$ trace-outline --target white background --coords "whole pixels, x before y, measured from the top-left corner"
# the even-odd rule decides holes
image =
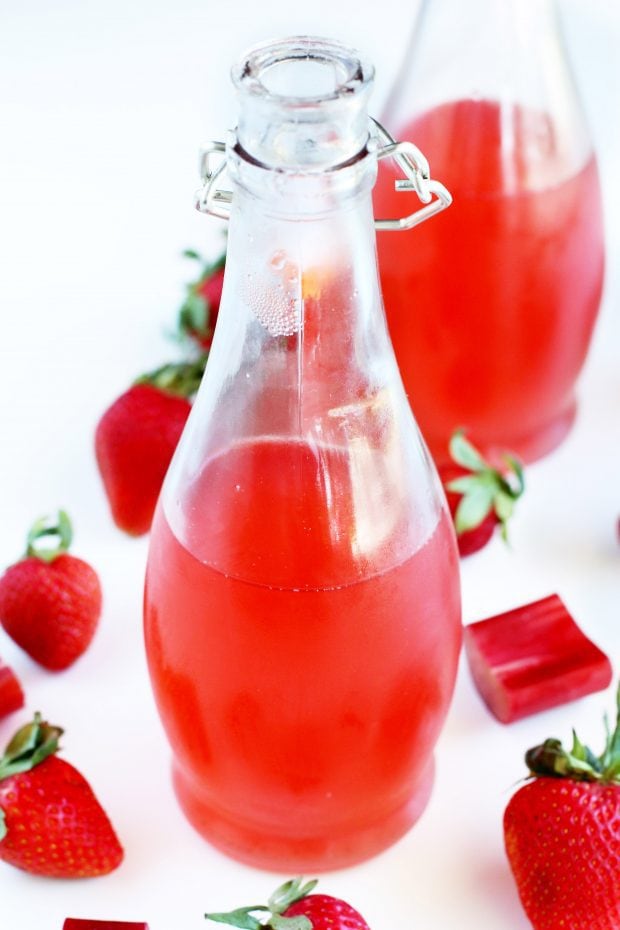
[[[372,8],[350,0],[316,0],[308,10],[279,0],[217,4],[203,0],[31,0],[27,4],[1,0],[0,21],[0,565],[19,556],[28,524],[59,505],[69,508],[77,528],[76,553],[90,559],[102,576],[106,604],[97,638],[88,653],[70,670],[56,676],[38,669],[2,635],[0,655],[17,670],[27,693],[29,713],[37,709],[66,728],[64,755],[88,776],[110,815],[127,851],[123,866],[109,877],[76,883],[36,879],[0,863],[0,925],[15,930],[60,930],[65,915],[149,921],[151,930],[188,930],[205,926],[202,913],[262,899],[282,879],[233,864],[205,844],[180,817],[168,783],[168,751],[151,700],[142,651],[140,601],[147,541],[126,539],[112,526],[94,464],[91,442],[98,415],[135,375],[168,359],[166,338],[191,269],[178,255],[184,247],[216,248],[219,224],[192,211],[196,149],[203,138],[220,138],[236,118],[228,78],[229,65],[247,45],[271,37],[304,32],[329,35],[356,45],[377,64],[374,112],[378,112],[400,62],[415,5],[386,0]],[[619,559],[616,520],[620,513],[618,324],[620,220],[620,23],[615,0],[564,0],[568,40],[599,154],[607,207],[609,268],[604,308],[582,384],[579,423],[562,449],[528,471],[528,490],[514,524],[511,551],[499,542],[463,564],[464,614],[467,622],[556,591],[562,595],[583,627],[620,666]],[[438,776],[432,801],[420,824],[398,845],[368,864],[322,878],[322,890],[347,898],[365,915],[373,930],[527,928],[502,851],[501,814],[516,781],[523,775],[522,751],[549,734],[568,738],[572,722],[598,742],[602,710],[613,708],[612,691],[505,728],[494,722],[480,703],[463,666],[450,718],[438,750]],[[0,743],[5,743],[27,711],[0,722]]]

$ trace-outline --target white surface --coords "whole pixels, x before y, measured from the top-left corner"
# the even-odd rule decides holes
[[[0,655],[13,664],[27,691],[28,711],[39,709],[66,728],[64,755],[89,777],[125,844],[126,862],[109,877],[78,883],[39,880],[0,864],[0,925],[16,930],[60,930],[65,915],[149,921],[151,930],[189,930],[204,927],[203,912],[262,899],[282,878],[236,865],[212,850],[186,825],[174,802],[168,779],[168,750],[152,704],[142,649],[140,601],[147,541],[130,541],[113,529],[92,459],[92,434],[99,414],[136,374],[168,357],[163,331],[170,326],[190,269],[178,257],[182,248],[217,242],[218,223],[198,216],[191,208],[197,143],[234,124],[234,102],[227,81],[228,66],[246,45],[272,36],[303,32],[332,35],[358,45],[379,68],[374,112],[379,112],[406,40],[408,14],[396,0],[381,3],[381,17],[358,3],[317,0],[304,13],[276,0],[228,5],[200,1],[42,0],[10,5],[4,0],[1,35],[0,258],[2,454],[0,458],[0,565],[16,559],[29,521],[61,504],[69,509],[77,526],[76,552],[92,561],[102,576],[106,609],[93,647],[73,669],[57,676],[42,672],[2,636]],[[499,542],[463,564],[464,612],[467,622],[557,590],[563,596],[584,629],[608,652],[620,672],[619,561],[616,521],[620,508],[617,461],[620,454],[618,336],[620,209],[619,65],[620,25],[612,0],[565,0],[569,38],[598,149],[608,205],[609,271],[605,306],[582,384],[579,422],[562,449],[528,471],[528,492],[515,519],[511,552]],[[345,897],[363,913],[374,930],[439,927],[443,930],[527,930],[502,849],[501,815],[515,782],[522,774],[522,751],[548,734],[568,737],[572,722],[597,741],[603,708],[612,709],[611,691],[506,728],[494,722],[482,706],[463,667],[450,717],[438,750],[438,776],[431,804],[418,826],[398,845],[368,864],[322,878],[323,891]],[[25,713],[0,722],[0,741],[3,745]]]

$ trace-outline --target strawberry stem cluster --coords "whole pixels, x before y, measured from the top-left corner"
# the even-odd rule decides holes
[[[283,916],[284,912],[293,904],[307,896],[317,886],[317,880],[304,881],[302,876],[289,880],[277,888],[270,897],[267,905],[255,905],[239,908],[230,912],[205,914],[205,918],[245,930],[260,930],[264,927],[268,927],[274,930],[312,930],[312,923],[309,918],[302,915],[287,917]],[[257,918],[256,914],[260,914],[262,919]]]
[[[49,563],[60,555],[65,553],[69,550],[73,537],[73,528],[68,514],[63,510],[59,510],[56,516],[46,516],[38,519],[30,529],[27,538],[27,546],[25,557],[35,557]],[[51,547],[41,547],[39,544],[41,540],[47,540],[51,537],[57,539],[56,545]]]
[[[532,776],[542,776],[562,778],[569,778],[576,781],[587,781],[605,784],[620,784],[620,684],[616,696],[616,706],[617,716],[615,728],[611,732],[607,717],[605,717],[606,742],[603,752],[598,756],[586,745],[582,743],[573,729],[573,745],[569,751],[564,749],[561,741],[551,737],[542,744],[531,749],[526,753],[525,760]]]
[[[148,373],[142,375],[135,380],[134,384],[149,384],[163,391],[186,398],[191,398],[197,391],[204,373],[209,353],[201,353],[196,359],[166,364]]]
[[[187,293],[184,301],[179,311],[178,326],[178,333],[181,338],[189,337],[193,339],[199,339],[207,337],[213,325],[213,311],[218,309],[211,306],[208,296],[204,292],[204,286],[212,277],[225,267],[226,254],[221,255],[215,262],[207,262],[196,250],[188,249],[183,252],[183,256],[200,263],[201,268],[200,273],[196,280],[187,285]]]
[[[525,490],[525,482],[522,464],[515,456],[509,453],[504,454],[505,471],[494,468],[466,438],[462,430],[457,430],[451,438],[449,448],[451,459],[470,473],[450,481],[446,486],[448,490],[462,495],[455,513],[455,528],[458,535],[478,527],[491,511],[494,511],[501,528],[502,538],[507,542],[507,524],[513,512],[515,503]]]
[[[63,730],[42,720],[41,716],[37,711],[32,722],[21,727],[12,738],[6,747],[4,754],[0,759],[0,781],[15,775],[32,769],[58,750],[58,742]],[[5,836],[7,832],[3,810],[0,807],[0,842]]]

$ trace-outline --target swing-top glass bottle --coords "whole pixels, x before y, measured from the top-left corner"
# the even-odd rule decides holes
[[[209,160],[200,206],[230,216],[226,274],[217,330],[205,377],[164,487],[152,531],[145,600],[145,631],[149,666],[158,707],[174,754],[174,787],[185,814],[206,838],[237,858],[262,867],[301,870],[341,867],[374,854],[405,832],[424,809],[432,783],[432,751],[451,698],[461,637],[457,555],[451,522],[432,465],[414,423],[387,334],[377,277],[371,194],[381,153],[403,155],[403,149],[382,149],[366,113],[373,70],[349,50],[328,41],[301,38],[255,48],[233,72],[240,103],[239,124],[225,154],[233,195],[218,190]]]

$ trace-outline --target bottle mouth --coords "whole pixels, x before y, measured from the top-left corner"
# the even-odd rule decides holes
[[[287,106],[304,108],[323,105],[359,94],[370,88],[374,78],[374,67],[368,62],[361,58],[357,51],[332,40],[308,36],[297,36],[259,45],[249,50],[232,69],[232,79],[238,91],[274,101],[286,102]]]
[[[374,78],[374,68],[360,57],[356,51],[331,40],[302,35],[264,44],[250,50],[232,70],[232,79],[237,89],[240,107],[236,136],[238,145],[250,158],[267,167],[286,170],[318,170],[334,167],[356,157],[366,146],[369,134],[367,105]]]

